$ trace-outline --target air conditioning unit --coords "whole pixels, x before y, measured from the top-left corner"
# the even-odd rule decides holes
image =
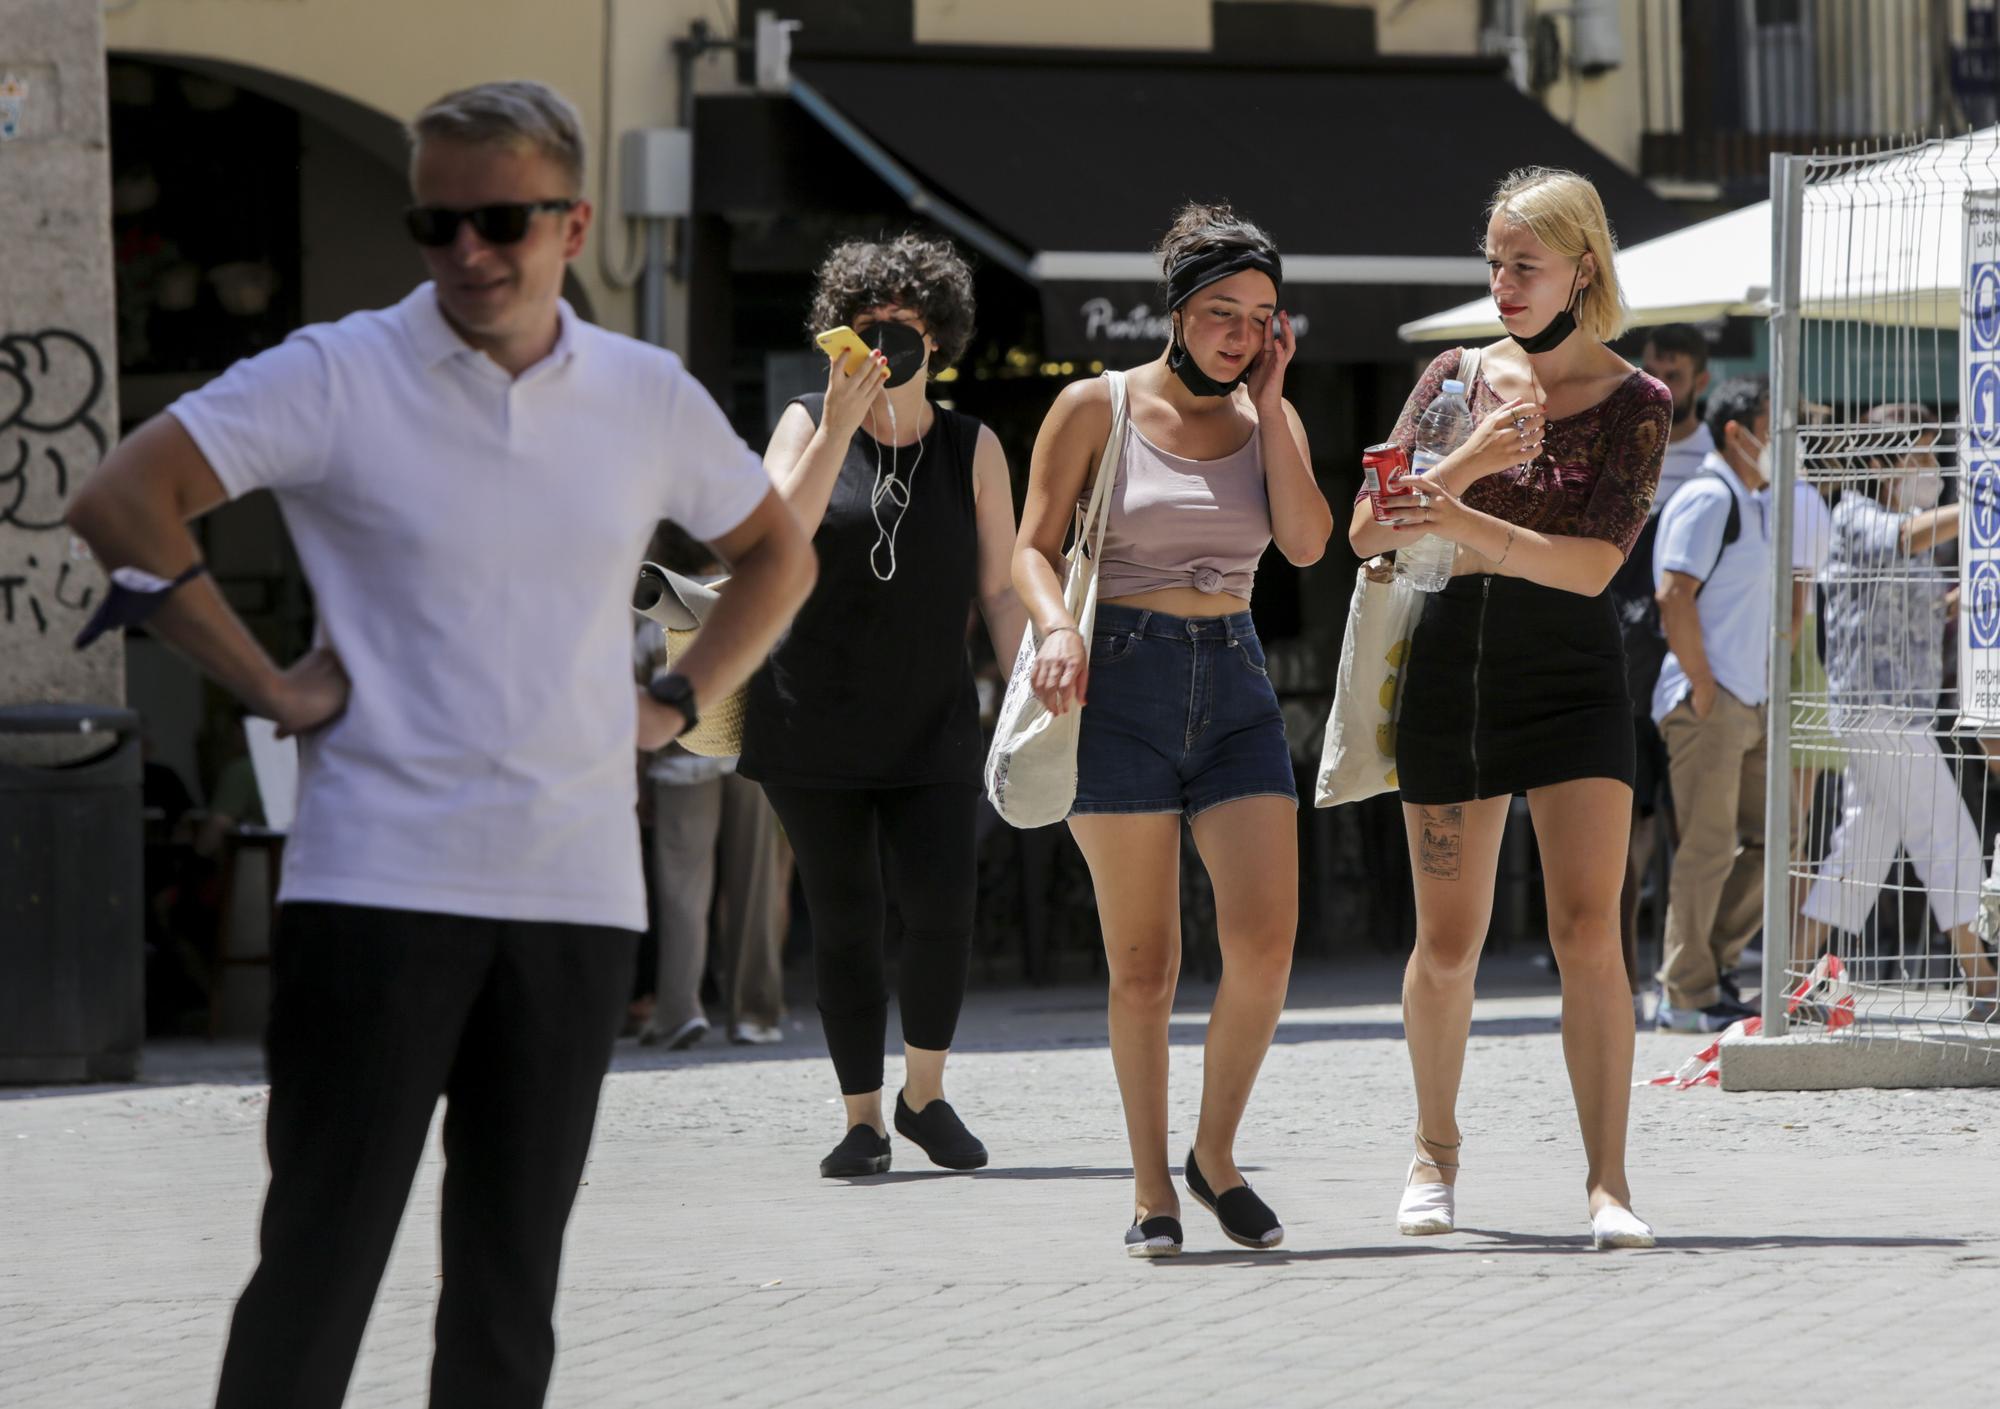
[[[631,218],[676,218],[692,213],[692,145],[689,130],[682,128],[629,129],[622,135],[620,144],[622,213]]]
[[[1585,76],[1595,76],[1619,67],[1623,61],[1623,37],[1621,28],[1619,0],[1576,0],[1569,12],[1571,20],[1571,61],[1577,72]]]

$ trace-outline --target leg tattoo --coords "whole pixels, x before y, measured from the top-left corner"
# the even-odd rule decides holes
[[[1463,837],[1463,807],[1458,805],[1437,807],[1420,808],[1421,828],[1420,866],[1424,874],[1446,880],[1459,879]]]

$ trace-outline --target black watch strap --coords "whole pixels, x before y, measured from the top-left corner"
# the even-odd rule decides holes
[[[674,672],[661,672],[651,677],[647,691],[656,702],[674,709],[682,715],[684,720],[683,733],[690,731],[696,727],[699,717],[692,684],[686,677]]]

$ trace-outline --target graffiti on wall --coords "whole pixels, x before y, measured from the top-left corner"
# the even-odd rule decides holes
[[[46,636],[57,621],[87,613],[97,593],[99,576],[63,525],[63,509],[75,487],[106,453],[110,441],[99,416],[105,389],[104,363],[87,339],[65,329],[49,329],[32,333],[0,333],[0,632],[28,630]]]

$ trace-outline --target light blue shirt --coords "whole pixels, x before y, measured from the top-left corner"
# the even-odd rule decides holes
[[[1772,601],[1769,489],[1751,493],[1719,454],[1711,453],[1661,512],[1656,538],[1654,570],[1656,591],[1670,570],[1705,582],[1696,600],[1703,645],[1716,684],[1746,705],[1761,706],[1767,697]],[[1689,694],[1692,686],[1676,654],[1668,651],[1652,699],[1652,717],[1658,724]],[[1723,547],[1730,497],[1736,497],[1741,530],[1735,542]]]
[[[1712,433],[1706,424],[1697,424],[1693,433],[1678,442],[1670,442],[1665,450],[1652,507],[1652,514],[1659,515],[1682,487],[1701,471],[1703,465],[1716,448]]]
[[[1901,533],[1912,514],[1892,510],[1853,488],[1832,511],[1827,590],[1825,669],[1828,677],[1830,719],[1835,729],[1851,732],[1922,724],[1936,717],[1943,680],[1948,594],[1957,581],[1957,568],[1938,564],[1934,545],[1904,552]]]

